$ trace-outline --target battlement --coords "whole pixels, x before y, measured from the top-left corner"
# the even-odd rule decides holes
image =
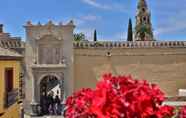
[[[23,26],[26,27],[49,27],[47,26],[51,27],[50,26],[58,27],[71,26],[75,26],[73,20],[71,20],[66,24],[62,24],[64,23],[60,22],[57,24],[53,23],[50,19],[48,22],[49,23],[43,24],[42,25],[39,21],[37,24],[33,24],[31,21],[27,21],[26,25]]]
[[[186,48],[186,41],[142,41],[126,42],[95,42],[84,41],[80,42],[74,42],[74,48]]]

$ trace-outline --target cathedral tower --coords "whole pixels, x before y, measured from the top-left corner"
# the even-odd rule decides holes
[[[137,8],[136,22],[135,33],[135,39],[133,40],[138,41],[154,41],[152,28],[151,19],[151,15],[148,9],[148,7],[146,1],[147,0],[139,0]]]

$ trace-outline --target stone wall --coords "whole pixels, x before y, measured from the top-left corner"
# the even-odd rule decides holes
[[[102,74],[110,72],[117,75],[131,75],[137,79],[144,79],[150,82],[158,84],[166,94],[168,96],[176,96],[179,89],[186,89],[186,83],[185,85],[186,77],[186,53],[185,42],[139,42],[131,43],[127,42],[119,43],[102,43],[98,44],[94,43],[88,43],[83,42],[83,43],[74,44],[75,51],[74,52],[74,66],[75,90],[79,90],[81,88],[85,87],[89,87],[94,88],[96,83],[99,79]]]

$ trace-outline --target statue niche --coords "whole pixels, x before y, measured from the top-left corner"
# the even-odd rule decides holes
[[[60,52],[61,48],[60,49],[61,45],[61,41],[56,39],[56,38],[50,35],[46,35],[48,36],[45,36],[39,40],[38,41],[38,58],[39,64],[59,64],[60,60],[61,50]]]

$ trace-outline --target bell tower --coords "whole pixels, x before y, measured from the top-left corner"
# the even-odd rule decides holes
[[[151,19],[151,14],[149,10],[148,9],[148,8],[146,0],[139,0],[137,7],[136,23],[135,32],[135,39],[133,40],[138,41],[154,41],[152,28]]]

